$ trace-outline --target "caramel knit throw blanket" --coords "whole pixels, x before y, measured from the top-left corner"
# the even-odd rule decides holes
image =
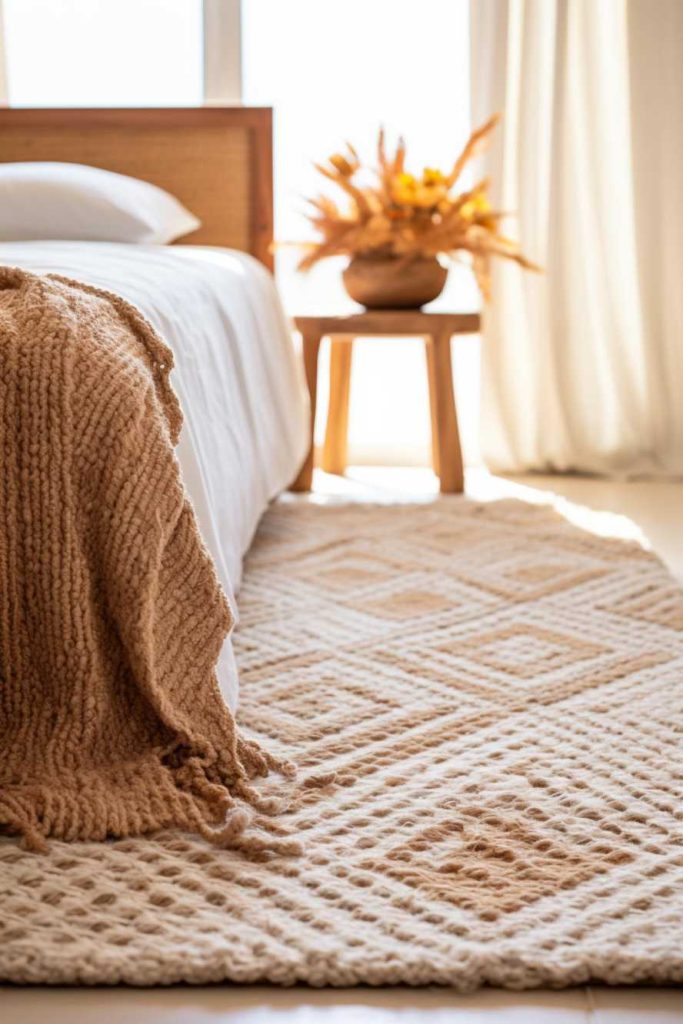
[[[273,759],[239,734],[220,694],[213,669],[232,618],[185,495],[174,451],[181,427],[181,412],[169,381],[173,355],[135,308],[112,294],[55,276],[42,277],[4,266],[0,274],[0,831],[22,835],[25,847],[43,849],[48,835],[70,841],[130,836],[172,826],[194,831],[217,844],[240,843],[249,815],[244,803],[269,811],[249,781],[275,767],[290,775],[291,766]]]

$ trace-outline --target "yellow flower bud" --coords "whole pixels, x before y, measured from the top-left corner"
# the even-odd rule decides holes
[[[337,153],[330,156],[329,161],[332,166],[341,174],[345,177],[351,177],[357,168],[342,154]]]
[[[434,185],[443,183],[444,179],[444,176],[440,170],[436,168],[425,167],[423,171],[423,184],[428,185]]]

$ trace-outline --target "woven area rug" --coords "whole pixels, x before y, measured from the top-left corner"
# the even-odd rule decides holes
[[[283,502],[267,514],[247,563],[237,644],[242,683],[241,721],[261,742],[299,761],[295,803],[288,814],[258,822],[261,829],[301,839],[304,853],[254,861],[178,833],[98,845],[53,843],[47,855],[25,853],[7,838],[0,845],[0,978],[20,982],[160,984],[225,980],[323,985],[446,983],[458,987],[568,985],[592,979],[615,983],[683,981],[683,848],[682,844],[683,602],[681,592],[658,561],[636,545],[584,534],[545,508],[509,501],[491,504],[447,499],[420,506],[330,506]],[[335,771],[335,781],[321,785],[321,772]]]

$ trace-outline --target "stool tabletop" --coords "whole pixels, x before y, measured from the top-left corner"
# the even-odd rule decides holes
[[[304,334],[322,336],[329,335],[417,335],[478,333],[481,329],[481,315],[477,312],[432,312],[420,309],[364,310],[344,315],[303,315],[294,317],[295,326]]]

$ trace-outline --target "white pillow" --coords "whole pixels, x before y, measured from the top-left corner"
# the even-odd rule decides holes
[[[142,180],[75,163],[29,162],[25,163],[0,163],[0,240],[83,240],[154,244],[166,244],[197,229],[201,222],[174,197],[156,186]]]

